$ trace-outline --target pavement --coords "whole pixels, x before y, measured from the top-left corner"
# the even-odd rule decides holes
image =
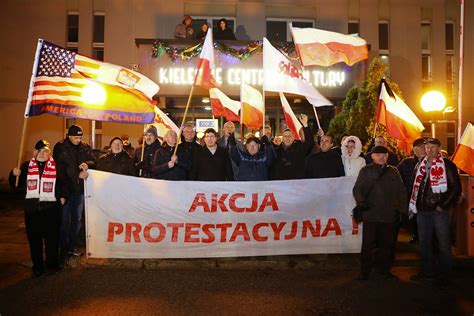
[[[369,315],[474,315],[474,258],[458,255],[454,247],[454,274],[451,284],[442,286],[431,283],[410,282],[409,277],[418,271],[419,261],[417,246],[409,243],[409,234],[402,229],[397,246],[396,260],[392,271],[399,277],[399,281],[386,280],[374,272],[369,281],[357,281],[360,257],[356,254],[277,256],[238,258],[196,259],[149,259],[141,260],[73,258],[64,270],[53,275],[32,278],[28,246],[23,222],[22,199],[15,195],[0,194],[0,315],[60,314],[123,315],[133,314],[154,315],[294,315],[338,315],[342,314]]]

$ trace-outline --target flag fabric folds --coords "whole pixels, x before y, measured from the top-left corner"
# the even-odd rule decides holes
[[[469,175],[474,177],[474,125],[469,122],[466,127],[464,131],[460,141],[453,155],[452,160],[456,165],[460,169],[469,174]]]
[[[239,122],[240,120],[239,112],[241,107],[241,103],[239,101],[235,101],[226,96],[222,91],[217,88],[211,88],[209,91],[210,96],[210,100],[212,111],[213,116],[221,116],[225,117],[227,121]]]
[[[207,89],[218,87],[218,85],[215,80],[212,74],[212,69],[214,69],[214,53],[212,29],[209,28],[205,38],[199,60],[198,61],[197,69],[194,82],[194,86],[195,86]]]
[[[348,35],[312,28],[304,28],[292,27],[290,23],[290,30],[294,40],[295,46],[303,66],[317,65],[326,67],[341,62],[351,66],[360,61],[368,58],[368,49],[367,42],[363,39],[354,35]]]
[[[156,127],[158,134],[159,135],[164,136],[168,130],[174,130],[178,135],[179,133],[179,129],[175,123],[165,114],[162,110],[155,106],[154,110],[155,112],[155,117],[154,122],[151,124]]]
[[[241,89],[241,122],[247,126],[250,130],[256,130],[263,126],[264,102],[262,94],[254,88],[242,82]]]
[[[408,153],[411,149],[411,143],[417,138],[421,137],[421,133],[424,129],[423,125],[417,117],[403,100],[392,91],[386,81],[382,79],[380,89],[380,93],[376,116],[376,122],[385,126],[390,137],[398,139],[398,147],[405,150]]]
[[[302,127],[301,123],[299,121],[296,117],[283,93],[280,92],[279,94],[283,110],[286,123],[289,129],[291,129],[293,135],[296,140],[300,140],[299,132]]]
[[[296,94],[305,96],[310,99],[315,103],[320,105],[332,105],[332,103],[328,100],[314,87],[305,79],[299,69],[292,64],[289,59],[276,49],[271,44],[265,37],[263,40],[263,57],[264,79],[263,87],[265,91],[282,92]]]
[[[35,116],[45,113],[61,116],[113,122],[142,124],[154,122],[154,102],[152,98],[159,90],[159,86],[143,75],[120,66],[102,62],[80,55],[48,42],[40,39],[38,43],[25,113],[25,117]]]

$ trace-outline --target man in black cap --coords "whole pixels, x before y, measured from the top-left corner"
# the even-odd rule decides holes
[[[84,181],[88,176],[87,169],[96,167],[96,162],[95,158],[92,154],[92,150],[90,146],[82,141],[83,135],[83,129],[78,125],[72,125],[69,129],[66,138],[55,145],[53,153],[53,157],[57,164],[58,184],[58,188],[61,196],[65,197],[66,201],[63,206],[60,238],[61,260],[61,264],[64,264],[67,256],[79,256],[83,254],[77,248],[78,237],[84,210]]]
[[[417,214],[417,221],[422,264],[421,271],[410,278],[415,281],[429,281],[434,279],[433,252],[433,234],[436,235],[439,260],[439,275],[437,280],[443,285],[449,281],[452,267],[450,232],[450,221],[449,210],[456,202],[462,191],[460,180],[456,165],[449,160],[441,156],[441,142],[435,138],[428,138],[425,144],[426,156],[416,165],[413,187],[409,204],[409,214]]]
[[[36,143],[33,158],[29,161],[24,162],[20,168],[15,168],[10,172],[9,181],[11,186],[15,188],[16,177],[19,177],[19,187],[25,189],[26,193],[24,206],[26,231],[30,249],[30,254],[33,265],[32,268],[34,276],[40,276],[45,272],[45,268],[50,270],[46,272],[54,272],[59,269],[58,252],[59,247],[58,243],[61,218],[61,210],[60,203],[64,204],[65,198],[60,195],[57,189],[56,176],[56,164],[51,155],[51,148],[49,143],[45,140],[41,140]],[[45,245],[46,261],[43,257],[43,241]]]
[[[425,145],[425,138],[417,138],[413,143],[413,155],[404,159],[398,164],[397,168],[401,176],[407,191],[407,196],[410,196],[413,184],[414,176],[414,171],[416,164],[426,156]],[[416,221],[416,215],[410,219],[413,229],[413,235],[410,243],[418,243],[418,237]]]
[[[153,158],[156,152],[161,146],[158,136],[157,130],[154,126],[150,126],[144,133],[144,140],[143,144],[136,148],[134,158],[134,163],[138,170],[139,176],[147,178],[152,178],[152,168]],[[143,156],[141,155],[143,150]]]
[[[136,176],[136,169],[133,160],[124,149],[124,145],[121,137],[114,137],[110,142],[110,150],[105,154],[100,156],[98,162],[97,169],[103,171],[119,174],[132,176]]]
[[[375,248],[378,248],[379,261],[381,265],[381,271],[383,276],[388,279],[399,279],[390,272],[393,245],[395,241],[394,237],[397,223],[400,217],[400,212],[407,213],[407,196],[405,187],[397,169],[387,164],[389,153],[388,149],[383,146],[375,146],[371,153],[372,163],[366,166],[361,169],[353,189],[353,194],[356,201],[357,205],[367,205],[366,210],[362,213],[363,223],[361,258],[361,273],[359,277],[360,280],[368,280],[373,264],[373,255]]]

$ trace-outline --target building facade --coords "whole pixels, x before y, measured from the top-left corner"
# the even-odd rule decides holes
[[[426,126],[426,135],[431,135],[433,127],[447,149],[452,152],[456,144],[457,134],[457,112],[425,113],[420,108],[420,98],[425,91],[435,89],[445,94],[448,106],[455,110],[458,100],[460,0],[287,0],[247,1],[225,0],[216,1],[204,0],[185,1],[143,0],[55,0],[23,1],[1,1],[0,12],[2,48],[0,62],[1,77],[0,94],[0,124],[2,155],[0,166],[0,183],[5,181],[9,171],[17,162],[25,106],[37,39],[41,38],[91,57],[130,68],[138,67],[139,72],[147,68],[143,50],[150,46],[154,39],[172,39],[176,24],[181,22],[184,15],[193,16],[196,27],[203,22],[214,25],[221,17],[226,17],[238,40],[246,41],[261,40],[264,36],[274,41],[291,41],[288,24],[304,27],[312,27],[349,34],[357,33],[370,44],[370,56],[365,68],[373,57],[380,57],[388,67],[387,76],[399,84],[403,97]],[[474,120],[474,90],[470,84],[474,68],[474,2],[465,1],[464,65],[463,96],[462,100],[463,128],[469,120]],[[44,138],[54,143],[63,138],[70,120],[49,115],[28,118],[23,159],[31,156],[31,149],[39,138]],[[112,137],[125,133],[130,135],[134,145],[144,126],[97,122],[95,126],[94,146],[101,149]],[[157,101],[179,124],[187,94],[185,87],[181,90],[159,95]],[[277,131],[282,119],[277,101],[270,95],[267,101],[269,105],[268,117]],[[206,98],[199,94],[193,100],[192,119],[211,117],[203,102]],[[85,129],[85,140],[91,142],[91,121],[77,120]],[[327,123],[334,112],[334,108],[321,111],[322,119]],[[337,105],[341,103],[343,98],[340,90],[329,98]],[[297,106],[297,98],[291,101]]]

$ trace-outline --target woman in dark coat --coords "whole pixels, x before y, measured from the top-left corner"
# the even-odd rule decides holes
[[[214,40],[236,40],[235,36],[232,30],[228,28],[228,24],[227,19],[223,18],[219,20],[218,25],[213,35],[214,36]]]

